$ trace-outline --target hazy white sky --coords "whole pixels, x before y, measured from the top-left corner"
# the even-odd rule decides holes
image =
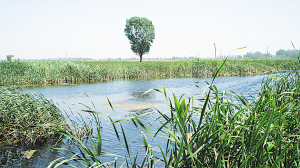
[[[232,50],[239,47],[248,46],[246,49],[233,51],[232,55],[244,54],[250,51],[259,51],[265,53],[269,47],[269,52],[273,54],[280,49],[292,49],[291,40],[296,48],[300,48],[300,0],[294,0],[181,0],[106,0],[0,0],[0,59],[6,59],[6,55],[12,54],[21,59],[51,58],[66,57],[66,52],[68,57],[105,58],[120,58],[136,56],[131,50],[129,42],[124,32],[126,20],[134,16],[145,17],[152,21],[155,28],[156,37],[148,55],[143,56],[148,58],[182,56],[214,57],[214,42],[217,47],[217,54],[227,55]]]

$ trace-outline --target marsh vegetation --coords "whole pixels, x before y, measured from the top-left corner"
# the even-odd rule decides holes
[[[47,83],[52,84],[70,83],[93,82],[112,80],[125,79],[150,78],[163,77],[213,77],[216,71],[216,67],[222,63],[222,60],[178,60],[176,61],[145,61],[142,63],[135,61],[88,61],[84,62],[76,61],[39,62],[1,62],[0,65],[0,85],[13,85],[36,84],[43,84]],[[257,75],[263,73],[270,73],[275,72],[278,70],[293,70],[298,65],[297,60],[228,60],[222,71],[217,76],[242,76]]]
[[[299,122],[300,98],[299,94],[300,82],[298,71],[290,71],[264,80],[257,96],[250,98],[240,93],[228,94],[217,87],[214,83],[217,76],[247,75],[253,75],[264,72],[273,72],[279,69],[298,69],[298,62],[293,60],[286,61],[280,60],[258,60],[254,61],[242,60],[188,60],[184,61],[145,61],[141,64],[137,62],[27,62],[1,62],[1,70],[11,69],[2,74],[1,81],[3,85],[14,84],[63,83],[91,82],[124,78],[155,77],[163,76],[168,77],[176,77],[180,76],[193,77],[198,75],[202,77],[213,77],[212,82],[207,82],[207,89],[204,97],[177,95],[168,93],[165,87],[145,91],[140,95],[146,95],[153,91],[163,95],[169,110],[163,111],[155,107],[128,115],[123,118],[115,119],[91,108],[81,111],[91,115],[93,119],[87,122],[82,115],[75,119],[69,116],[64,116],[60,110],[50,101],[39,94],[27,94],[21,88],[9,87],[1,87],[1,129],[1,139],[11,142],[25,140],[32,143],[41,139],[56,136],[64,136],[74,145],[75,149],[53,149],[58,150],[69,151],[69,155],[52,160],[49,166],[71,165],[75,166],[98,167],[155,167],[159,164],[167,167],[299,167],[300,163],[299,146],[300,142]],[[108,117],[115,136],[124,154],[104,151],[105,135],[102,135],[101,118]],[[129,122],[134,126],[131,131],[140,140],[142,150],[136,151],[132,149],[131,135],[127,133],[125,125]],[[155,112],[155,124],[141,119]],[[114,105],[107,99],[112,111],[115,112]],[[163,142],[157,138],[164,138]],[[200,88],[196,82],[195,87]]]
[[[0,109],[1,107],[0,116],[0,141],[6,141],[9,143],[14,143],[21,142],[34,144],[37,140],[38,141],[46,140],[54,136],[59,136],[60,134],[56,129],[43,127],[39,128],[29,127],[34,125],[43,124],[52,124],[59,128],[63,127],[65,121],[61,114],[60,110],[50,101],[40,94],[29,94],[25,92],[22,88],[18,87],[0,87]]]
[[[274,78],[268,78],[263,81],[261,89],[257,97],[251,99],[247,99],[242,95],[236,94],[230,99],[226,99],[226,92],[220,92],[213,82],[215,78],[225,64],[221,64],[214,77],[211,83],[207,83],[209,89],[206,93],[205,99],[200,99],[201,102],[195,104],[197,98],[192,97],[188,98],[167,95],[166,88],[153,90],[164,95],[170,109],[166,112],[162,112],[158,109],[154,109],[160,116],[155,119],[159,124],[144,122],[141,118],[151,112],[146,112],[116,120],[109,117],[117,138],[123,150],[124,154],[120,156],[112,153],[106,153],[102,151],[103,139],[98,125],[96,137],[92,141],[93,145],[92,149],[80,140],[75,138],[72,132],[65,133],[65,136],[74,139],[74,143],[77,144],[79,151],[70,157],[60,158],[50,163],[50,166],[63,164],[72,160],[74,166],[101,167],[156,167],[156,163],[163,163],[164,167],[260,167],[264,166],[271,167],[299,167],[300,163],[299,147],[300,135],[299,122],[300,118],[299,111],[300,104],[299,100],[299,73],[296,71],[285,74],[280,74]],[[126,133],[123,123],[128,121],[134,124],[136,130],[140,135],[142,147],[144,151],[133,152],[128,139],[131,136]],[[162,144],[156,140],[159,136],[165,138],[166,144]],[[159,148],[159,154],[153,152],[154,148],[153,143]],[[112,156],[110,161],[102,161],[105,156]],[[90,113],[101,114],[101,112],[89,111]],[[113,111],[113,105],[110,104]],[[150,90],[144,93],[147,94]]]

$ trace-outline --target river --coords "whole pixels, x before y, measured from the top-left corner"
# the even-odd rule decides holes
[[[203,97],[208,85],[204,81],[211,83],[212,78],[171,78],[167,79],[157,79],[129,80],[111,81],[99,83],[88,84],[49,86],[27,86],[23,89],[29,93],[41,93],[47,98],[52,100],[60,110],[67,114],[73,114],[80,118],[77,112],[84,109],[88,109],[98,111],[106,114],[99,116],[102,124],[101,134],[103,139],[103,151],[116,154],[123,156],[124,153],[116,137],[115,132],[107,116],[111,116],[114,121],[129,115],[135,116],[146,112],[155,111],[140,118],[144,122],[154,122],[154,118],[159,114],[153,109],[147,109],[151,107],[155,107],[161,111],[168,111],[167,103],[164,95],[153,90],[147,94],[141,95],[147,90],[155,88],[161,90],[165,86],[168,94],[171,98],[173,92],[179,98],[183,93],[185,98],[192,96],[198,98]],[[216,78],[214,83],[220,91],[225,91],[229,93],[236,92],[243,95],[249,99],[253,96],[255,97],[260,89],[262,80],[268,76],[263,75],[261,76],[237,77],[224,77]],[[19,150],[11,150],[19,154],[19,158],[14,158],[14,160],[10,160],[2,166],[7,167],[46,167],[47,163],[57,158],[70,155],[67,151],[50,150],[41,148],[47,147],[51,147],[51,144],[43,144],[33,155],[30,159],[23,158]],[[137,151],[141,152],[145,150],[141,147],[142,140],[141,136],[131,121],[126,121],[122,123],[134,155]],[[58,147],[70,149],[74,150],[74,146],[70,146],[65,139]],[[91,116],[86,113],[80,112],[87,123]],[[165,138],[157,137],[157,142],[161,144],[165,143]],[[109,99],[115,111],[113,111],[108,103],[107,98]],[[154,147],[154,153],[159,154],[158,147]],[[88,141],[88,146],[93,148],[91,141]],[[112,159],[103,157],[103,162]],[[156,142],[152,142],[151,146],[155,146]],[[201,88],[195,87],[196,84]]]

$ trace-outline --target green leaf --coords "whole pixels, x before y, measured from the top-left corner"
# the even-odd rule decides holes
[[[114,113],[115,113],[114,109],[108,97],[106,96],[110,106]]]
[[[182,138],[180,145],[180,149],[178,155],[175,157],[177,157],[175,163],[175,168],[178,168],[180,159],[181,159],[181,157],[183,150],[184,145],[183,140]]]
[[[133,119],[136,117],[125,117],[116,121],[114,121],[111,123],[116,123],[128,120]]]
[[[88,110],[81,110],[79,111],[92,113],[99,114],[106,114],[101,112],[96,111]]]
[[[98,156],[102,155],[101,154],[102,148],[102,138],[100,132],[100,130],[101,129],[97,128],[98,142],[97,150],[96,151]]]

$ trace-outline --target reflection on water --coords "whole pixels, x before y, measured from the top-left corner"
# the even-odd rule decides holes
[[[119,81],[100,83],[44,87],[28,87],[24,89],[30,93],[37,92],[42,93],[45,97],[53,100],[61,110],[69,114],[77,112],[81,110],[88,109],[95,110],[104,113],[100,118],[103,129],[101,131],[103,142],[103,151],[116,154],[123,155],[123,152],[115,135],[114,129],[107,116],[110,116],[113,120],[117,120],[127,116],[136,116],[147,113],[139,119],[152,124],[155,124],[154,118],[159,114],[150,108],[155,107],[162,112],[168,111],[168,104],[163,94],[153,90],[143,95],[145,91],[154,88],[162,90],[165,85],[168,97],[172,97],[172,92],[179,97],[183,94],[185,94],[183,98],[187,98],[191,96],[198,98],[203,98],[204,92],[207,88],[207,84],[204,82],[197,83],[199,88],[195,87],[196,82],[203,81],[212,82],[211,78],[202,79],[198,78],[171,78],[169,79],[162,79]],[[261,86],[261,82],[265,76],[253,76],[249,77],[230,77],[216,78],[214,83],[220,91],[224,91],[241,93],[247,98],[256,95]],[[62,151],[41,149],[34,153],[31,159],[19,159],[18,164],[25,165],[31,167],[43,167],[52,160],[67,155]],[[141,154],[144,150],[141,146],[142,138],[134,125],[131,121],[125,121],[121,124],[125,128],[125,132],[134,152],[139,151]],[[81,115],[87,123],[90,117],[87,113],[81,112]],[[65,142],[59,145],[64,148],[73,148]],[[164,144],[165,140],[158,136],[157,142]],[[11,161],[4,167],[11,167],[15,162]],[[107,98],[109,99],[114,109],[114,112],[108,103]],[[93,149],[92,143],[86,143]],[[152,146],[157,149],[154,141]],[[159,153],[159,149],[153,151]],[[103,161],[108,160],[104,156]]]
[[[153,99],[155,98],[156,94],[156,92],[152,90],[153,91],[148,92],[144,90],[140,91],[134,91],[129,94],[137,100]]]

